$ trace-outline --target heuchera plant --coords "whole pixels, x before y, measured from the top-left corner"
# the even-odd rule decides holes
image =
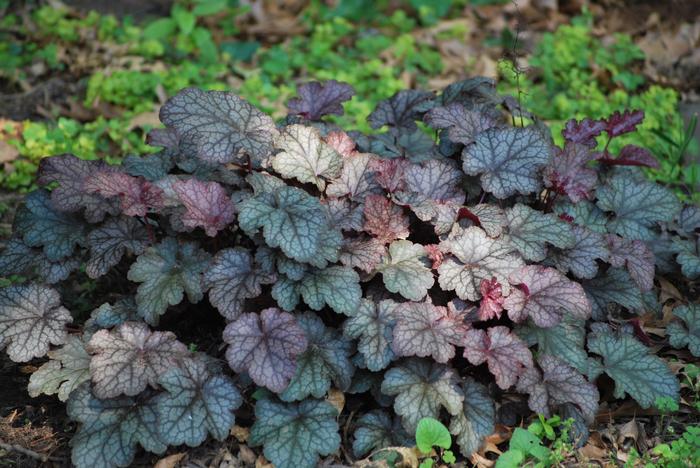
[[[64,155],[43,159],[38,179],[41,188],[29,194],[16,216],[13,236],[0,257],[0,273],[33,279],[0,290],[0,345],[16,363],[49,356],[29,380],[30,395],[57,394],[79,426],[72,442],[72,461],[79,467],[130,465],[139,446],[158,455],[173,445],[199,446],[207,437],[226,439],[238,408],[253,422],[248,441],[279,467],[307,467],[340,450],[340,426],[352,428],[352,456],[360,458],[384,446],[408,444],[421,418],[440,418],[450,429],[464,457],[469,457],[492,431],[502,394],[523,394],[532,410],[548,416],[562,411],[582,422],[592,422],[600,402],[596,380],[605,373],[614,381],[616,398],[628,395],[646,408],[662,397],[679,398],[679,384],[667,365],[639,340],[634,316],[659,309],[654,290],[655,271],[700,277],[699,208],[681,205],[670,191],[643,178],[638,167],[657,164],[646,149],[626,145],[618,155],[608,152],[610,140],[634,130],[644,117],[640,110],[597,121],[570,121],[563,132],[565,147],[555,147],[544,124],[517,126],[524,112],[513,99],[498,96],[490,79],[478,78],[452,84],[438,94],[407,89],[380,103],[368,119],[376,134],[347,133],[322,119],[342,112],[342,103],[352,97],[351,87],[334,81],[302,85],[287,118],[279,124],[233,93],[185,89],[166,103],[159,114],[166,128],[152,131],[148,142],[163,149],[155,155],[127,157],[120,167]],[[97,307],[82,327],[61,304],[62,283],[83,266],[86,274],[121,295]],[[197,312],[226,319],[209,349],[213,356],[191,351],[173,332],[158,326],[165,313],[181,317]],[[697,305],[677,309],[679,320],[670,327],[671,344],[700,353]],[[323,398],[335,387],[352,400],[356,417],[349,419]]]

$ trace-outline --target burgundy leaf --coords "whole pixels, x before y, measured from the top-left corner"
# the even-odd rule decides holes
[[[574,119],[568,120],[565,127],[562,131],[562,135],[567,142],[577,143],[592,149],[596,147],[597,145],[596,137],[600,135],[602,131],[606,129],[606,122],[599,120],[593,120],[589,118],[585,118],[580,122]]]
[[[607,236],[608,246],[610,252],[609,263],[616,267],[626,267],[632,278],[643,291],[647,291],[653,289],[653,284],[655,269],[655,258],[653,253],[644,241],[625,239],[616,235],[612,234]]]
[[[365,218],[364,229],[367,233],[371,234],[384,243],[388,243],[394,240],[407,238],[409,234],[409,219],[403,212],[402,208],[394,204],[388,199],[380,195],[368,195],[365,202],[364,211]]]
[[[635,131],[638,124],[642,123],[645,115],[643,110],[639,110],[635,111],[626,111],[622,114],[618,111],[614,112],[611,116],[604,120],[606,126],[605,130],[611,138],[627,133]]]
[[[398,306],[395,312],[396,322],[393,333],[392,349],[397,356],[407,356],[432,357],[436,362],[445,363],[455,356],[455,346],[461,345],[467,328],[461,323],[460,317],[449,313],[448,307],[436,306],[428,302],[406,302]]]
[[[155,209],[163,207],[163,191],[159,188],[142,178],[134,177],[110,168],[101,170],[93,175],[85,184],[86,190],[91,193],[98,193],[105,197],[119,197],[121,205],[122,212],[128,216],[135,216],[144,217],[150,209]]]
[[[589,318],[591,314],[591,305],[581,285],[569,279],[556,269],[537,265],[528,265],[510,275],[510,283],[519,286],[511,289],[511,293],[506,299],[503,305],[512,320],[520,323],[528,317],[538,326],[545,328],[554,326],[560,322],[564,314],[569,314],[576,318],[585,319]]]
[[[351,99],[354,94],[353,88],[348,84],[339,82],[335,80],[331,80],[323,82],[311,82],[300,85],[297,90],[299,97],[291,99],[288,103],[289,113],[300,115],[310,120],[314,121],[318,120],[325,115],[335,114],[336,115],[343,115],[343,110],[342,103]]]
[[[428,257],[432,262],[431,268],[435,270],[441,265],[444,258],[444,253],[440,248],[438,244],[429,244],[424,246]]]
[[[596,171],[587,167],[588,163],[600,157],[600,153],[594,153],[587,147],[581,144],[567,142],[563,150],[558,150],[545,168],[543,174],[545,186],[552,189],[561,194],[565,194],[575,203],[590,197],[591,193],[597,182],[597,175]]]
[[[495,377],[497,385],[504,390],[515,384],[519,376],[524,372],[527,367],[532,367],[533,363],[531,353],[526,344],[506,327],[502,326],[488,328],[488,333],[479,329],[467,330],[464,345],[464,357],[468,359],[471,364],[478,365],[487,362],[489,370]]]
[[[232,369],[236,372],[247,371],[255,383],[278,393],[283,391],[288,385],[296,370],[296,357],[307,349],[307,338],[294,317],[290,314],[275,308],[267,308],[259,314],[247,313],[242,315],[235,321],[228,324],[223,335],[224,341],[230,345],[226,352],[226,357]]]
[[[362,237],[346,239],[341,249],[339,257],[340,262],[345,265],[360,269],[368,273],[374,271],[381,261],[382,258],[387,252],[384,242],[374,238]]]
[[[222,230],[234,220],[234,207],[224,188],[216,182],[204,182],[193,178],[185,181],[177,181],[173,184],[173,188],[186,209],[181,219],[184,225],[189,228],[202,227],[208,236],[215,237],[218,231]]]
[[[481,279],[480,290],[482,297],[479,309],[479,319],[483,321],[495,318],[500,318],[505,299],[502,294],[502,286],[494,276],[491,280]]]
[[[56,182],[59,184],[51,192],[51,202],[54,208],[61,211],[74,212],[84,209],[87,222],[101,222],[106,214],[117,215],[119,205],[110,200],[106,200],[98,194],[88,192],[86,185],[87,181],[96,173],[106,166],[103,162],[82,160],[71,154],[65,154],[42,159],[38,173],[38,184],[45,185]]]
[[[369,167],[376,172],[376,180],[378,184],[390,193],[405,189],[405,184],[404,175],[406,171],[410,166],[410,162],[403,158],[397,158],[395,159],[376,159],[371,161]]]
[[[638,166],[654,168],[658,169],[660,167],[659,163],[650,151],[644,148],[634,145],[625,145],[622,149],[616,159],[606,152],[599,162],[609,165],[630,166]]]

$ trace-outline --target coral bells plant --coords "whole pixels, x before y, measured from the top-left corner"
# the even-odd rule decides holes
[[[335,81],[302,85],[285,121],[277,123],[234,93],[185,89],[165,104],[159,113],[165,128],[152,131],[148,143],[162,149],[157,154],[127,157],[119,167],[62,154],[42,160],[36,189],[17,212],[13,233],[0,258],[0,273],[25,278],[0,291],[0,345],[16,363],[49,356],[28,381],[30,395],[56,394],[78,425],[72,441],[72,460],[78,467],[129,466],[139,448],[160,455],[170,446],[202,444],[208,437],[224,440],[235,423],[250,427],[249,446],[261,446],[265,457],[278,467],[310,467],[328,455],[349,463],[385,446],[409,444],[421,418],[442,419],[454,436],[463,457],[470,456],[514,405],[503,404],[521,397],[534,413],[571,415],[583,427],[596,416],[602,374],[614,382],[614,398],[630,397],[646,408],[665,397],[679,399],[679,384],[666,363],[641,341],[635,316],[660,310],[655,293],[655,272],[698,278],[700,209],[682,206],[670,191],[643,178],[640,167],[657,164],[646,149],[626,145],[618,155],[608,152],[610,140],[634,130],[644,117],[640,110],[597,121],[570,121],[563,132],[564,148],[554,147],[547,128],[509,98],[498,97],[490,80],[478,78],[452,84],[439,93],[405,90],[380,103],[368,119],[376,134],[348,133],[322,119],[341,112],[353,89]],[[61,305],[82,274],[107,292],[87,319]],[[698,308],[692,304],[678,309],[678,320],[670,326],[671,344],[699,353]],[[195,336],[184,324],[193,317],[213,325],[206,336]],[[343,393],[346,405],[329,403],[326,396]],[[348,428],[347,450],[340,450],[342,428]]]

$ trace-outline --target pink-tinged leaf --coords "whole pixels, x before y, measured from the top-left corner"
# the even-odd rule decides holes
[[[473,143],[474,139],[476,135],[492,127],[496,126],[497,122],[493,116],[481,111],[478,107],[476,110],[467,110],[462,104],[454,102],[444,107],[437,107],[432,109],[425,115],[424,120],[429,126],[435,129],[447,129],[448,136],[451,141],[467,145]]]
[[[481,279],[480,290],[482,297],[479,308],[479,319],[483,321],[495,318],[500,318],[505,299],[502,294],[502,289],[501,285],[495,277],[489,280],[485,279]]]
[[[324,82],[310,82],[300,85],[297,90],[299,97],[291,99],[287,105],[291,114],[300,115],[310,120],[315,121],[326,115],[343,115],[343,110],[342,103],[351,99],[354,94],[354,90],[349,84],[336,81],[337,80],[329,80]]]
[[[44,186],[57,181],[58,185],[51,192],[51,202],[53,207],[58,210],[68,212],[75,212],[84,208],[86,220],[90,222],[101,222],[106,214],[114,215],[118,214],[118,204],[110,200],[106,200],[98,194],[87,192],[86,183],[96,172],[107,166],[101,161],[88,161],[82,160],[71,154],[64,155],[49,157],[41,160],[38,173],[38,183]]]
[[[644,241],[625,239],[616,235],[612,234],[607,236],[608,247],[610,252],[609,263],[615,267],[626,267],[632,278],[642,291],[647,291],[653,289],[653,284],[655,269],[655,258],[653,253]]]
[[[94,174],[85,184],[86,190],[91,193],[97,193],[105,197],[118,197],[120,201],[122,212],[128,216],[144,217],[150,209],[157,209],[163,207],[163,191],[159,188],[142,178],[133,177],[111,168],[102,170]]]
[[[373,162],[377,159],[373,155],[366,153],[356,153],[343,158],[343,167],[339,176],[331,181],[326,190],[326,194],[331,197],[342,197],[346,196],[356,202],[363,202],[368,195],[382,193],[382,189],[377,180],[376,173],[373,167]]]
[[[636,126],[640,124],[644,119],[645,114],[641,109],[636,111],[626,111],[622,114],[618,111],[615,112],[606,119],[604,119],[606,126],[605,130],[611,138],[627,133],[632,132],[636,130]]]
[[[516,322],[521,322],[528,317],[538,326],[545,328],[557,325],[561,321],[563,314],[571,314],[574,318],[587,319],[591,316],[591,305],[581,285],[569,279],[556,269],[537,265],[528,265],[510,275],[510,283],[518,286],[511,289],[511,293],[506,299],[503,305],[511,319]]]
[[[356,143],[354,141],[347,133],[341,130],[329,132],[325,137],[324,140],[326,144],[333,148],[333,149],[344,157],[348,157],[355,154]]]
[[[375,238],[359,237],[358,238],[346,239],[341,249],[339,257],[340,262],[347,266],[358,268],[368,273],[374,271],[381,261],[382,257],[388,252],[383,242]]]
[[[600,135],[606,128],[606,122],[599,120],[593,120],[589,118],[586,118],[579,122],[574,119],[568,120],[565,127],[562,131],[562,135],[567,142],[576,143],[587,147],[591,149],[595,148],[597,145],[596,137]]]
[[[391,193],[404,189],[405,185],[404,176],[405,171],[411,166],[410,162],[403,158],[397,158],[393,159],[375,159],[371,161],[370,168],[376,172],[376,177],[377,183],[387,191]]]
[[[297,356],[307,349],[307,339],[302,329],[292,315],[275,308],[267,308],[259,314],[251,313],[243,314],[234,322],[229,323],[223,334],[224,341],[230,345],[226,352],[226,357],[232,369],[236,372],[246,371],[257,385],[264,386],[277,393],[282,392],[288,385],[295,373]]]
[[[573,368],[558,358],[544,353],[537,359],[542,372],[535,368],[530,368],[520,377],[517,387],[518,391],[529,394],[528,402],[531,409],[548,417],[561,405],[568,403],[573,403],[578,407],[586,420],[591,424],[598,410],[599,393],[596,386],[591,383]]]
[[[403,212],[402,208],[394,204],[388,199],[380,195],[369,195],[366,199],[364,209],[365,222],[363,230],[372,235],[382,242],[387,243],[397,239],[406,239],[409,234],[409,219]]]
[[[618,157],[612,157],[607,151],[600,160],[600,162],[608,165],[631,166],[638,166],[654,168],[658,169],[660,167],[659,163],[650,151],[644,148],[634,145],[626,145],[621,150]]]
[[[527,367],[532,367],[533,363],[531,353],[526,344],[506,327],[502,326],[490,327],[487,332],[479,329],[471,329],[466,332],[464,344],[464,357],[468,359],[471,364],[478,365],[487,362],[489,370],[495,377],[497,385],[504,390],[515,384],[519,376],[524,372]]]
[[[432,261],[431,269],[437,270],[442,263],[444,258],[444,254],[441,250],[439,244],[429,244],[424,246],[428,257]]]
[[[500,236],[503,231],[503,228],[507,223],[504,210],[498,206],[484,203],[471,207],[461,207],[458,213],[458,220],[467,219],[475,226],[480,227],[491,237],[495,238]]]
[[[221,230],[234,221],[234,205],[222,186],[215,182],[205,182],[192,178],[184,181],[176,181],[172,186],[186,209],[181,219],[185,226],[191,228],[200,227],[204,229],[207,235],[213,237]]]
[[[589,148],[581,144],[567,142],[563,150],[558,150],[545,168],[543,174],[545,186],[552,189],[561,194],[565,194],[575,203],[590,197],[591,193],[597,182],[597,172],[587,167],[589,162],[597,159],[601,154],[592,152]]]
[[[90,363],[90,373],[94,385],[93,392],[100,398],[112,398],[124,394],[130,396],[138,395],[149,386],[156,386],[159,376],[169,369],[178,365],[179,360],[187,354],[187,347],[176,339],[172,332],[152,332],[144,322],[126,322],[111,331],[103,329],[96,332],[88,343],[86,349],[92,356]]]
[[[461,346],[467,328],[461,321],[459,316],[451,315],[447,307],[436,306],[428,302],[406,302],[398,306],[395,312],[396,322],[393,333],[392,349],[397,356],[405,356],[432,357],[436,362],[445,363],[455,356],[455,346]]]

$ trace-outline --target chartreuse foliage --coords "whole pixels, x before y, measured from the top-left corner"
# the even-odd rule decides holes
[[[682,205],[670,191],[639,176],[639,166],[654,164],[643,148],[626,146],[619,153],[595,151],[594,139],[631,133],[643,118],[643,112],[626,112],[601,120],[569,121],[563,134],[564,148],[554,145],[541,121],[527,127],[510,127],[513,101],[497,95],[490,80],[478,78],[452,84],[438,94],[407,89],[380,104],[369,119],[378,134],[346,133],[323,118],[341,113],[352,92],[348,85],[333,81],[308,84],[290,106],[290,116],[278,123],[234,93],[186,89],[162,106],[160,115],[167,127],[152,132],[148,141],[160,151],[113,166],[64,155],[46,159],[39,172],[39,189],[29,194],[17,214],[13,234],[0,256],[1,275],[21,275],[27,280],[0,290],[0,345],[16,363],[49,356],[28,382],[31,395],[58,393],[79,427],[72,442],[74,463],[79,466],[129,466],[139,447],[157,454],[174,445],[199,446],[207,437],[226,438],[239,406],[253,405],[239,414],[254,415],[249,442],[277,466],[311,467],[322,457],[340,454],[340,427],[350,427],[353,456],[363,457],[386,446],[410,445],[414,433],[420,450],[457,444],[444,460],[471,456],[495,427],[495,400],[501,391],[520,393],[532,410],[543,415],[566,414],[577,420],[579,434],[596,415],[600,396],[595,380],[604,373],[615,382],[615,397],[628,395],[647,408],[660,398],[678,400],[680,386],[667,364],[622,327],[611,326],[653,309],[655,271],[697,276],[699,211]],[[84,264],[86,273],[118,296],[98,305],[85,324],[61,305],[59,291],[71,295],[67,280]],[[194,317],[222,327],[207,350],[222,350],[219,356],[194,353],[178,338],[178,322]],[[678,307],[669,331],[671,344],[698,352],[697,305]],[[347,426],[346,413],[323,399],[334,389],[360,401],[358,414]],[[516,432],[512,444],[525,455],[545,456],[537,444]]]

